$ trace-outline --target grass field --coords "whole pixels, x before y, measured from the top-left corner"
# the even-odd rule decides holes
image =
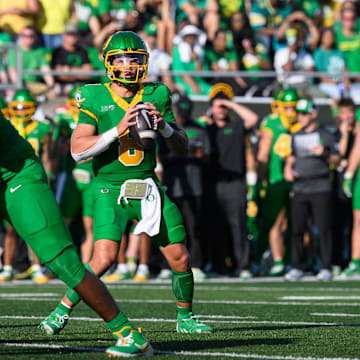
[[[155,351],[155,358],[180,360],[205,359],[271,359],[290,360],[351,359],[360,358],[360,281],[336,281],[325,283],[306,281],[295,283],[285,283],[281,281],[237,281],[229,279],[216,279],[196,284],[194,312],[216,330],[213,334],[203,335],[177,334],[175,330],[175,309],[170,283],[157,281],[137,284],[130,281],[110,285],[110,290],[121,307],[136,326],[141,326]],[[34,285],[30,281],[14,282],[0,285],[0,359],[105,359],[104,349],[114,343],[110,333],[94,312],[82,303],[73,311],[71,321],[60,335],[48,337],[37,328],[40,321],[54,308],[66,288],[59,281],[53,280],[45,285]]]

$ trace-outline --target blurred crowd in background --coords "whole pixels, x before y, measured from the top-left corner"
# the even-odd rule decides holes
[[[282,276],[291,281],[299,280],[308,272],[317,274],[319,280],[331,280],[335,274],[347,278],[360,274],[360,205],[356,175],[360,146],[359,124],[360,78],[344,76],[360,73],[360,22],[358,1],[256,0],[136,0],[14,0],[10,2],[0,1],[0,45],[4,45],[1,55],[0,78],[2,84],[16,84],[19,79],[16,50],[8,45],[17,44],[22,54],[23,70],[60,70],[62,74],[23,74],[23,90],[3,90],[2,112],[31,144],[41,158],[56,197],[84,262],[88,262],[92,252],[92,227],[91,182],[94,175],[90,163],[75,164],[69,153],[70,138],[78,117],[75,99],[76,90],[84,83],[108,82],[102,56],[103,42],[116,31],[129,30],[136,32],[145,40],[150,54],[147,81],[162,81],[173,92],[173,109],[177,120],[184,128],[189,138],[190,149],[187,157],[174,156],[159,137],[157,173],[172,200],[176,202],[184,217],[195,280],[200,281],[210,276],[230,275],[246,279],[256,276]],[[170,272],[146,235],[132,235],[133,224],[129,224],[118,258],[118,263],[103,279],[110,282],[131,279],[145,281],[154,275],[162,279],[172,278]],[[27,249],[10,224],[3,224],[1,281],[29,277],[39,283],[48,281],[51,276]],[[263,119],[255,112],[233,100],[234,96],[264,96],[274,98],[269,114]],[[315,126],[319,111],[312,100],[319,98],[331,98],[332,116],[326,129]],[[208,111],[194,119],[191,95],[208,95]],[[50,114],[44,114],[38,100],[50,101],[62,96],[65,102]],[[76,71],[103,70],[103,76],[76,74]],[[254,72],[251,76],[226,76],[227,72],[241,71]],[[204,77],[191,71],[213,70],[217,76]],[[260,71],[276,71],[274,77],[261,77]],[[305,76],[314,71],[321,72],[321,77]],[[170,71],[190,72],[171,76]]]
[[[350,94],[356,102],[360,87],[358,78],[344,78],[343,73],[359,73],[360,54],[358,2],[337,0],[328,1],[314,0],[238,0],[234,1],[214,0],[18,0],[0,3],[0,44],[19,44],[23,57],[23,70],[46,70],[50,69],[62,71],[93,70],[103,70],[102,49],[105,39],[115,31],[124,30],[134,31],[145,39],[150,53],[149,80],[162,80],[172,90],[178,89],[188,94],[207,94],[212,84],[218,81],[220,74],[215,77],[205,77],[185,75],[172,77],[168,76],[158,76],[158,72],[211,70],[217,73],[242,70],[252,72],[276,70],[276,77],[234,76],[224,78],[233,87],[235,95],[260,95],[269,96],[281,86],[290,86],[306,92],[309,96],[339,98],[344,94]],[[26,74],[22,79],[27,87],[36,95],[45,94],[50,98],[56,95],[67,95],[74,83],[106,81],[106,76],[76,75],[40,75]],[[17,83],[16,52],[3,49],[0,75],[1,83]],[[308,77],[303,74],[289,75],[292,71],[310,72],[319,71],[328,74],[317,78]],[[14,92],[6,92],[9,100]]]

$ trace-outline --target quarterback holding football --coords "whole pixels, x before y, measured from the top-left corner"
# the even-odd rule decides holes
[[[172,270],[172,288],[176,299],[177,309],[177,320],[176,331],[183,333],[208,333],[214,331],[192,314],[192,304],[194,283],[189,256],[184,243],[186,235],[181,215],[175,204],[170,201],[155,174],[154,169],[156,165],[156,148],[152,145],[154,132],[158,131],[165,139],[169,148],[178,154],[187,154],[188,140],[185,132],[177,126],[171,107],[171,98],[169,89],[164,84],[141,82],[146,76],[149,55],[145,43],[137,34],[129,31],[121,31],[112,35],[105,43],[103,50],[104,62],[110,82],[103,84],[92,84],[81,87],[76,95],[76,101],[80,111],[78,124],[72,136],[71,145],[72,155],[76,162],[93,158],[94,178],[94,254],[86,268],[98,276],[104,274],[115,261],[122,235],[129,220],[138,220],[134,234],[147,233],[160,249]],[[112,356],[132,356],[151,355],[153,351],[149,343],[127,318],[122,314],[123,328],[114,335],[119,338],[116,346],[108,348],[107,353]],[[58,334],[66,325],[72,308],[81,300],[78,294],[69,288],[56,309],[41,323],[41,327],[49,334]],[[58,321],[60,315],[64,321]]]

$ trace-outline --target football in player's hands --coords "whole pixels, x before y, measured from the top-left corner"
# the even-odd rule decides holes
[[[151,110],[148,109],[144,103],[140,102],[136,104],[139,114],[135,118],[136,124],[129,127],[131,137],[140,145],[146,150],[151,149],[154,145],[156,136],[156,132],[158,127],[155,121],[158,118],[154,115],[150,114]]]

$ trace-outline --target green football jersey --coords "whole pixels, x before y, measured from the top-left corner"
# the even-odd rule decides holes
[[[76,102],[80,109],[79,119],[79,123],[88,124],[95,126],[98,134],[102,134],[114,127],[120,122],[129,106],[133,105],[139,102],[150,102],[159,110],[163,117],[164,121],[171,122],[175,121],[174,115],[171,109],[171,100],[170,91],[164,84],[146,83],[140,84],[137,93],[132,98],[122,98],[115,93],[111,88],[111,83],[104,84],[92,84],[81,87],[76,95]],[[128,130],[120,136],[119,141],[114,141],[107,150],[94,157],[93,162],[94,173],[99,180],[116,184],[129,179],[144,179],[154,175],[154,170],[156,163],[156,151],[155,146],[152,150],[146,151],[132,139]]]
[[[0,116],[0,131],[1,135],[0,146],[0,151],[1,155],[0,160],[0,183],[7,182],[25,168],[31,166],[34,162],[38,163],[39,161],[35,154],[33,149],[29,143],[22,138],[8,120],[5,119],[1,113]]]
[[[42,148],[47,135],[51,135],[52,130],[50,122],[46,120],[41,122],[34,120],[24,123],[16,118],[11,118],[10,120],[13,126],[16,128],[20,135],[24,137],[31,145],[35,151],[36,155],[40,156],[42,152]]]
[[[286,157],[291,154],[291,136],[289,133],[289,126],[282,121],[279,115],[275,114],[270,114],[264,118],[261,127],[261,131],[267,131],[271,133],[273,139],[270,153],[269,164],[269,183],[275,183],[284,180],[283,170],[285,162]]]
[[[55,121],[55,128],[53,138],[56,142],[60,137],[64,137],[70,139],[72,134],[75,129],[77,125],[78,119],[78,115],[76,118],[70,111],[67,111],[60,113],[56,116]],[[91,160],[84,162],[77,163],[74,161],[69,153],[61,159],[61,170],[66,172],[71,173],[74,168],[88,171],[93,176],[92,162]]]

